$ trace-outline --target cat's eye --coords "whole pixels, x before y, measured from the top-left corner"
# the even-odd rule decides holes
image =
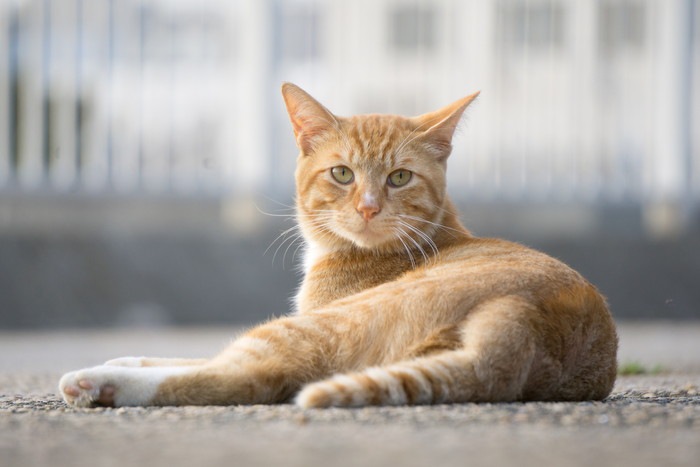
[[[391,173],[388,178],[388,182],[390,186],[395,187],[400,187],[406,185],[410,180],[412,176],[412,172],[404,169],[400,169]]]
[[[351,183],[354,179],[354,175],[352,171],[348,167],[344,166],[339,166],[331,168],[331,173],[334,179],[339,183],[343,184],[347,184]]]

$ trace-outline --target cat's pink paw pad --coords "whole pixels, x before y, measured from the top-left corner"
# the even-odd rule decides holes
[[[79,388],[75,386],[69,385],[61,389],[64,395],[65,396],[63,397],[68,396],[71,398],[76,398],[80,396],[81,392]]]
[[[100,385],[86,377],[79,374],[81,372],[73,372],[64,375],[59,384],[59,388],[65,401],[70,405],[77,407],[114,406],[114,401],[115,387],[110,384],[104,384]]]

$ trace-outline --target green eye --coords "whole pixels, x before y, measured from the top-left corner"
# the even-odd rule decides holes
[[[340,183],[345,185],[351,183],[354,179],[354,175],[352,171],[348,167],[344,166],[338,166],[331,169],[331,173],[335,180]]]
[[[406,185],[410,180],[412,176],[412,172],[403,169],[399,169],[391,173],[388,178],[388,182],[390,186],[395,187],[400,187]]]

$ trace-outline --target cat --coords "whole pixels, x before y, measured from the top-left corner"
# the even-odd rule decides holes
[[[296,217],[306,242],[303,280],[295,300],[295,312],[250,329],[216,357],[197,360],[126,357],[64,375],[58,386],[67,403],[76,407],[105,406],[264,404],[292,401],[304,408],[480,402],[602,400],[611,392],[616,376],[617,334],[605,300],[588,281],[560,261],[516,243],[473,236],[460,222],[446,191],[446,161],[451,152],[453,134],[467,106],[479,95],[475,93],[436,111],[412,118],[388,115],[336,116],[299,87],[285,82],[282,92],[299,151],[296,173]]]

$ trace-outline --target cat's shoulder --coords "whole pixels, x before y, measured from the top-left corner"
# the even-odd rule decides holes
[[[560,261],[544,252],[521,243],[500,238],[470,237],[451,246],[441,251],[440,256],[444,261],[485,260],[516,262],[520,261],[529,263],[546,264],[544,263],[560,264]]]

